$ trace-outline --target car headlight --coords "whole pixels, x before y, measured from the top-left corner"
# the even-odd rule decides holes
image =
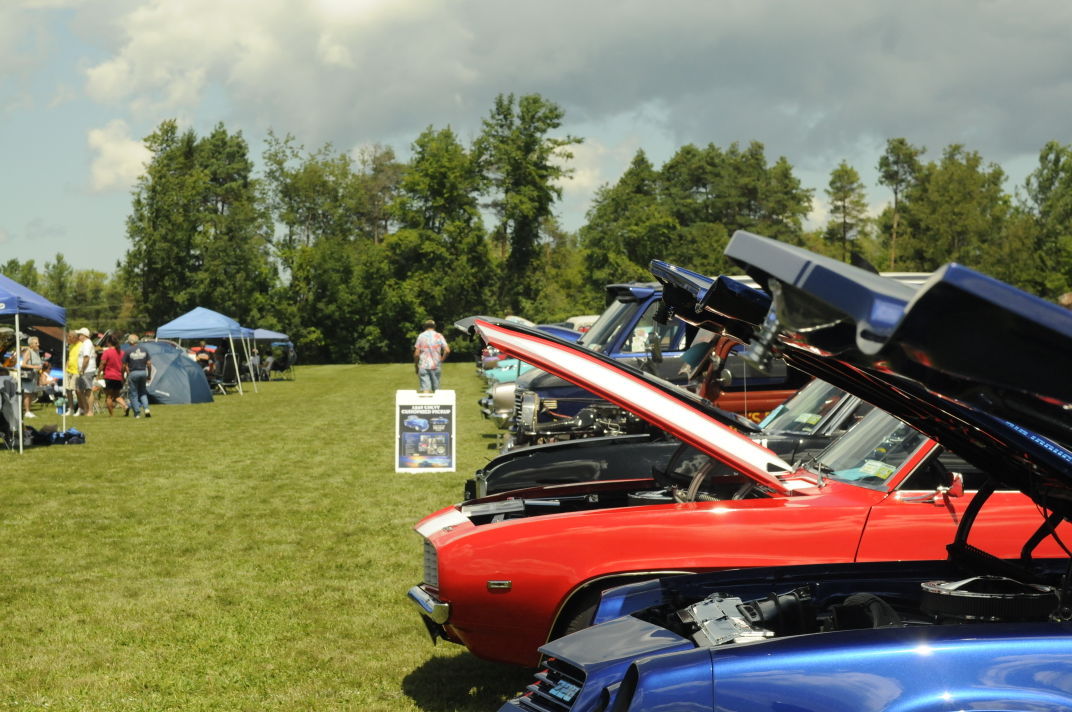
[[[536,425],[539,412],[540,402],[539,396],[535,392],[528,391],[522,394],[520,409],[520,415],[519,419],[521,427],[526,430],[533,430]]]
[[[494,408],[496,412],[510,413],[514,407],[514,397],[516,384],[512,382],[496,384],[492,389],[492,395]]]

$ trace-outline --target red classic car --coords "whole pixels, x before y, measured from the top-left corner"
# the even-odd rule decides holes
[[[525,665],[537,663],[537,648],[546,641],[589,624],[601,591],[619,584],[675,572],[699,572],[741,567],[838,562],[941,559],[970,500],[980,473],[904,423],[877,409],[810,463],[796,470],[766,449],[715,421],[703,400],[637,370],[525,328],[503,323],[477,322],[482,338],[501,350],[579,384],[666,429],[683,442],[681,452],[653,479],[608,481],[544,487],[505,493],[448,507],[420,521],[415,528],[424,539],[424,580],[408,592],[432,635],[465,645],[479,657]],[[998,493],[985,503],[988,516],[972,530],[973,542],[998,556],[1017,556],[1020,544],[1040,526],[1042,514],[1022,493]],[[898,397],[893,389],[880,389],[848,366],[822,376],[869,399],[881,409],[884,399]],[[1058,546],[1048,539],[1037,552],[1041,556],[1058,555]]]

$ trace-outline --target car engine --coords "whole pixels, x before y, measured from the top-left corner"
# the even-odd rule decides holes
[[[748,601],[717,593],[671,613],[654,608],[637,617],[658,623],[691,640],[700,648],[748,642],[788,635],[854,629],[964,623],[1046,621],[1058,616],[1060,597],[1058,590],[1051,586],[1022,582],[1002,576],[975,576],[956,581],[930,581],[921,583],[917,602],[863,592],[836,597],[824,606],[818,605],[812,585],[800,587],[786,592]]]

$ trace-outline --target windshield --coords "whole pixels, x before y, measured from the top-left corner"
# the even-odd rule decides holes
[[[903,463],[927,441],[926,436],[883,411],[873,410],[843,436],[834,442],[806,466],[810,470],[820,473],[825,477],[874,489],[886,490],[887,482]]]
[[[579,344],[593,351],[601,352],[605,350],[607,344],[613,342],[618,332],[629,319],[629,315],[638,307],[638,302],[615,300],[600,316],[596,322],[579,340]]]
[[[813,433],[824,418],[833,412],[835,408],[847,395],[843,390],[821,380],[813,380],[790,399],[760,425],[769,432],[784,432],[808,435]]]

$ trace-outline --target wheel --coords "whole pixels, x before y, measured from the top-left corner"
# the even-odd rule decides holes
[[[554,639],[568,635],[590,627],[599,603],[602,592],[616,584],[608,583],[608,584],[587,589],[579,594],[570,602],[555,628]]]

